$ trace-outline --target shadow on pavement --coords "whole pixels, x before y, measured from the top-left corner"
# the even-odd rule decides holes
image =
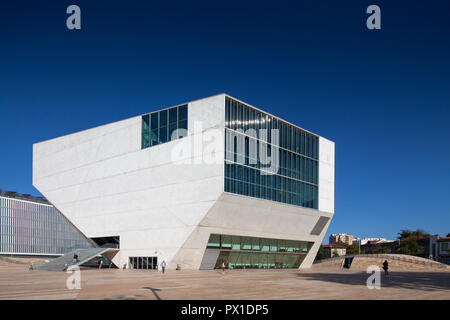
[[[397,272],[393,271],[386,277],[383,272],[381,275],[381,287],[403,288],[428,291],[431,290],[450,290],[450,272]],[[365,286],[368,278],[370,274],[363,272],[352,273],[343,271],[339,273],[303,273],[297,274],[298,277],[305,280],[311,280],[337,283],[349,285],[361,285]]]
[[[157,291],[161,291],[161,289],[154,288],[148,287],[143,288],[146,289],[151,290],[157,300],[161,300],[160,296],[157,293]]]

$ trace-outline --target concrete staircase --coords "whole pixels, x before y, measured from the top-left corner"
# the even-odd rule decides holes
[[[70,265],[81,265],[86,262],[107,251],[112,250],[109,248],[105,248],[97,247],[95,248],[81,249],[77,249],[62,256],[54,259],[47,263],[35,266],[34,264],[32,267],[33,270],[65,271]],[[73,262],[73,258],[76,253],[78,256],[78,262],[74,264]]]

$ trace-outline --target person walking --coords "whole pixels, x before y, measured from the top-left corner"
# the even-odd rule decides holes
[[[101,269],[102,268],[103,260],[99,260],[98,265],[99,265],[99,269]]]
[[[224,274],[225,270],[225,263],[223,260],[222,265],[222,274]]]
[[[74,254],[72,262],[72,264],[74,264],[78,263],[78,255],[76,254]]]
[[[166,264],[167,263],[163,260],[161,264],[162,271],[163,275],[165,272]]]
[[[383,270],[385,271],[385,275],[388,275],[388,271],[389,267],[388,262],[386,259],[383,263]]]

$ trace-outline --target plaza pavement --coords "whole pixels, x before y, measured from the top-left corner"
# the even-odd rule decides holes
[[[158,271],[103,269],[81,269],[81,290],[68,290],[65,284],[70,275],[64,272],[28,270],[28,264],[0,263],[0,299],[153,299],[164,299],[249,299],[253,300],[268,299],[450,299],[450,272],[446,270],[441,271],[431,270],[410,271],[404,270],[392,271],[389,277],[381,276],[381,290],[369,290],[365,284],[369,275],[363,270],[344,270],[331,266],[314,267],[308,270],[228,270],[223,274],[216,270],[200,271],[180,270],[182,271],[169,270],[163,275]]]

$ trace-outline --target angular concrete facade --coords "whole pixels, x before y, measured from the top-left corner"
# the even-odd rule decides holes
[[[43,142],[33,144],[33,185],[82,232],[89,238],[120,236],[120,251],[112,260],[119,267],[129,264],[129,257],[142,256],[157,256],[159,261],[165,260],[170,268],[175,268],[178,264],[184,269],[200,269],[211,233],[220,234],[314,242],[299,268],[306,268],[311,265],[334,213],[334,142],[319,137],[318,203],[317,209],[313,209],[224,192],[224,161],[225,99],[230,96],[221,94],[188,103],[188,133],[185,137],[143,149],[141,144],[142,132],[142,115]]]

